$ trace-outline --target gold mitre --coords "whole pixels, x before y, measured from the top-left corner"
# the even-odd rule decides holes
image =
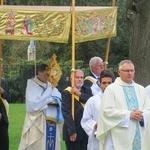
[[[58,65],[56,58],[58,57],[54,54],[53,54],[48,66],[47,72],[48,76],[48,80],[51,84],[53,89],[55,87],[56,87],[58,82],[59,82],[60,79],[62,74],[59,64]]]

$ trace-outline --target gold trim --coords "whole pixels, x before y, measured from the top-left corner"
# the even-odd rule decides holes
[[[3,103],[6,110],[8,116],[9,109],[8,105],[6,103],[5,99],[3,99],[0,95],[0,99]]]
[[[90,77],[86,77],[85,80],[89,80],[90,82],[94,83],[94,80]]]
[[[79,100],[79,96],[75,94],[74,95],[75,100],[79,101],[80,102],[80,103],[83,107],[84,109],[85,105],[85,104],[81,102]],[[66,90],[71,93],[71,87],[68,87],[64,90]]]
[[[46,116],[46,120],[54,123],[57,123],[57,119],[53,117]]]
[[[49,83],[50,82],[52,86],[52,88],[56,87],[60,79],[62,74],[59,64],[58,64],[56,59],[57,57],[54,53],[49,63],[47,71],[48,79]]]

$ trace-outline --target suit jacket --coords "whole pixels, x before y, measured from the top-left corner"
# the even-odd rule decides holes
[[[77,133],[77,140],[82,140],[85,136],[86,133],[85,132],[81,126],[80,122],[82,118],[84,108],[83,107],[80,102],[84,103],[92,96],[92,92],[90,88],[82,86],[81,89],[81,96],[79,97],[79,101],[75,100],[74,99],[74,103],[75,109],[74,107],[75,112],[74,117],[74,121],[72,118],[71,105],[72,107],[72,96],[70,92],[66,90],[65,89],[62,93],[62,111],[64,119],[63,134],[63,140],[68,141],[71,135],[75,133]]]
[[[90,87],[94,84],[92,82],[88,80],[84,80],[84,86]],[[90,76],[96,79],[94,75],[93,75],[91,71],[89,75]]]
[[[2,77],[1,84],[2,88],[4,89],[4,93],[1,95],[2,97],[3,98],[9,102],[11,98],[9,91],[9,88],[7,83],[5,79],[3,78]],[[0,112],[2,115],[2,120],[0,121],[5,121],[3,122],[8,123],[8,118],[5,107],[2,101],[0,99]]]
[[[84,81],[84,86],[90,87],[92,91],[92,94],[95,95],[99,93],[101,89],[98,83],[98,79],[91,73],[93,72],[90,72],[89,76],[86,77]]]

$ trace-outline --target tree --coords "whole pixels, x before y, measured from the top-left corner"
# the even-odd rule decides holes
[[[127,18],[129,23],[130,35],[129,55],[129,56],[131,60],[132,60],[135,65],[136,72],[135,77],[136,82],[137,82],[143,85],[144,86],[148,85],[150,82],[150,74],[149,76],[150,70],[150,66],[149,68],[150,60],[150,28],[149,30],[150,24],[150,0],[128,0],[127,3]]]

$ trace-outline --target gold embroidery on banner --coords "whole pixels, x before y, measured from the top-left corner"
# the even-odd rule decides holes
[[[0,13],[0,35],[2,39],[15,39],[13,38],[20,40],[20,39],[25,40],[31,40],[29,39],[48,41],[64,43],[67,43],[69,36],[70,26],[71,20],[71,16],[70,12],[55,12],[37,11],[9,10],[1,10]]]
[[[63,43],[67,43],[68,41],[69,35],[71,28],[71,12],[67,10],[65,11],[50,11],[34,9],[22,9],[18,6],[15,7],[5,7],[5,9],[0,9],[0,39],[31,40],[39,40],[46,41]],[[89,10],[86,10],[86,8],[75,11],[75,43],[83,42],[88,41],[106,38],[116,36],[116,27],[117,11],[117,7],[104,7],[98,8],[94,8]]]
[[[98,39],[106,38],[116,36],[116,24],[117,12],[117,8],[113,7],[112,8],[106,9],[106,8],[94,10],[82,11],[76,12],[75,18],[76,20],[76,30],[75,34],[76,38],[76,43],[81,42],[93,40]]]

